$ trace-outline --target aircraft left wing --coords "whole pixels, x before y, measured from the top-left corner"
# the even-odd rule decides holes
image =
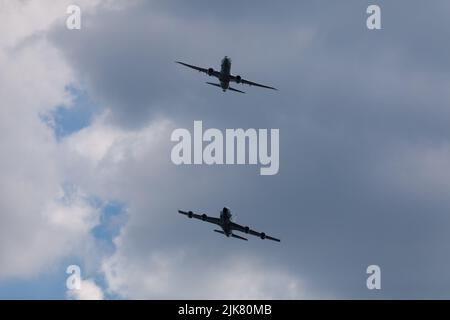
[[[220,76],[220,72],[216,71],[215,70],[211,68],[207,69],[208,68],[203,68],[185,63],[178,61],[174,61],[177,63],[195,70],[205,73],[210,76],[214,76],[218,78]]]
[[[240,225],[233,222],[231,224],[231,229],[246,233],[246,234],[250,234],[261,238],[262,239],[266,239],[275,241],[280,242],[280,239],[275,238],[267,235],[263,232],[258,232],[253,230],[248,227],[245,227]]]
[[[230,75],[230,81],[238,83],[247,84],[247,85],[260,87],[275,90],[279,90],[273,87],[260,84],[259,84],[255,82],[250,81],[243,79],[242,78],[238,76],[234,76]]]
[[[220,225],[220,219],[218,218],[213,217],[209,217],[205,214],[196,214],[191,211],[185,212],[187,211],[178,210],[178,213],[185,215],[190,218],[194,218],[211,223],[215,224]]]

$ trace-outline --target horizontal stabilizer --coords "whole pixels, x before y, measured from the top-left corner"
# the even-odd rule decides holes
[[[245,238],[237,235],[235,234],[231,234],[232,237],[247,241],[249,240]]]
[[[232,91],[243,93],[245,94],[245,92],[241,91],[231,87],[227,88]]]
[[[221,87],[221,85],[220,84],[209,82],[205,82],[208,84],[222,88]]]
[[[216,228],[214,231],[225,235],[224,231],[220,230],[216,230]]]

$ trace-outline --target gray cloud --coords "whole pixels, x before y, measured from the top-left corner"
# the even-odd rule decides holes
[[[102,162],[96,169],[109,168],[116,170],[114,174],[95,177],[117,185],[88,186],[91,180],[78,181],[97,193],[113,194],[128,201],[131,217],[118,239],[118,258],[145,264],[151,251],[178,252],[180,247],[193,254],[183,258],[191,275],[203,264],[221,266],[236,253],[262,261],[301,278],[313,297],[361,298],[382,297],[388,298],[445,297],[450,280],[443,271],[450,265],[446,252],[448,240],[449,178],[447,174],[449,124],[448,63],[448,3],[440,0],[427,5],[417,1],[378,1],[383,11],[383,31],[369,32],[365,27],[367,1],[330,2],[322,1],[245,4],[234,2],[212,4],[169,1],[163,4],[145,3],[119,11],[106,11],[86,16],[86,28],[75,34],[56,27],[50,38],[62,51],[94,99],[111,109],[114,126],[128,130],[139,130],[162,119],[170,119],[172,127],[191,127],[194,119],[204,120],[206,126],[219,128],[258,127],[281,128],[281,172],[275,177],[258,177],[256,168],[176,167],[169,162],[170,142],[167,127],[155,147],[150,144],[144,155],[123,160],[119,165]],[[251,224],[281,237],[283,241],[279,247],[255,239],[247,244],[225,240],[212,233],[208,226],[188,222],[175,214],[177,208],[191,208],[213,213],[226,204],[238,213],[240,223]],[[233,70],[251,79],[275,85],[281,89],[277,94],[250,87],[246,96],[223,93],[203,84],[206,77],[174,65],[174,59],[215,68],[224,54],[233,57]],[[378,294],[365,289],[365,268],[370,264],[380,264],[383,274],[383,290]],[[170,270],[176,275],[185,273],[180,266]],[[155,293],[140,288],[142,295]]]

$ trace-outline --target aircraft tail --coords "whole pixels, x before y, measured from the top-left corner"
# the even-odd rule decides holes
[[[245,238],[237,235],[235,234],[231,234],[232,237],[243,240],[247,241],[249,240]]]

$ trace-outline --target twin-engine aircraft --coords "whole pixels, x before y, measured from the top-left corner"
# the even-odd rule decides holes
[[[237,89],[236,89],[229,86],[230,82],[234,82],[240,84],[246,84],[252,86],[256,86],[269,89],[276,90],[276,88],[260,84],[243,79],[241,76],[237,75],[235,76],[230,74],[231,68],[231,59],[226,56],[222,59],[221,67],[221,71],[217,71],[212,68],[203,68],[185,63],[178,61],[175,62],[198,71],[205,73],[209,76],[217,77],[220,83],[205,82],[208,84],[222,88],[223,92],[227,90],[243,93],[246,93]]]
[[[243,240],[247,241],[248,239],[240,236],[233,233],[233,231],[238,231],[259,237],[264,240],[265,239],[271,240],[279,242],[281,240],[267,235],[263,232],[258,232],[251,229],[247,226],[242,226],[232,221],[232,215],[229,208],[224,207],[221,211],[219,218],[214,217],[210,217],[205,214],[196,214],[191,211],[187,211],[178,210],[179,213],[185,215],[190,218],[194,218],[211,223],[215,224],[221,227],[222,230],[213,230],[216,232],[223,234],[228,237],[232,237]]]

